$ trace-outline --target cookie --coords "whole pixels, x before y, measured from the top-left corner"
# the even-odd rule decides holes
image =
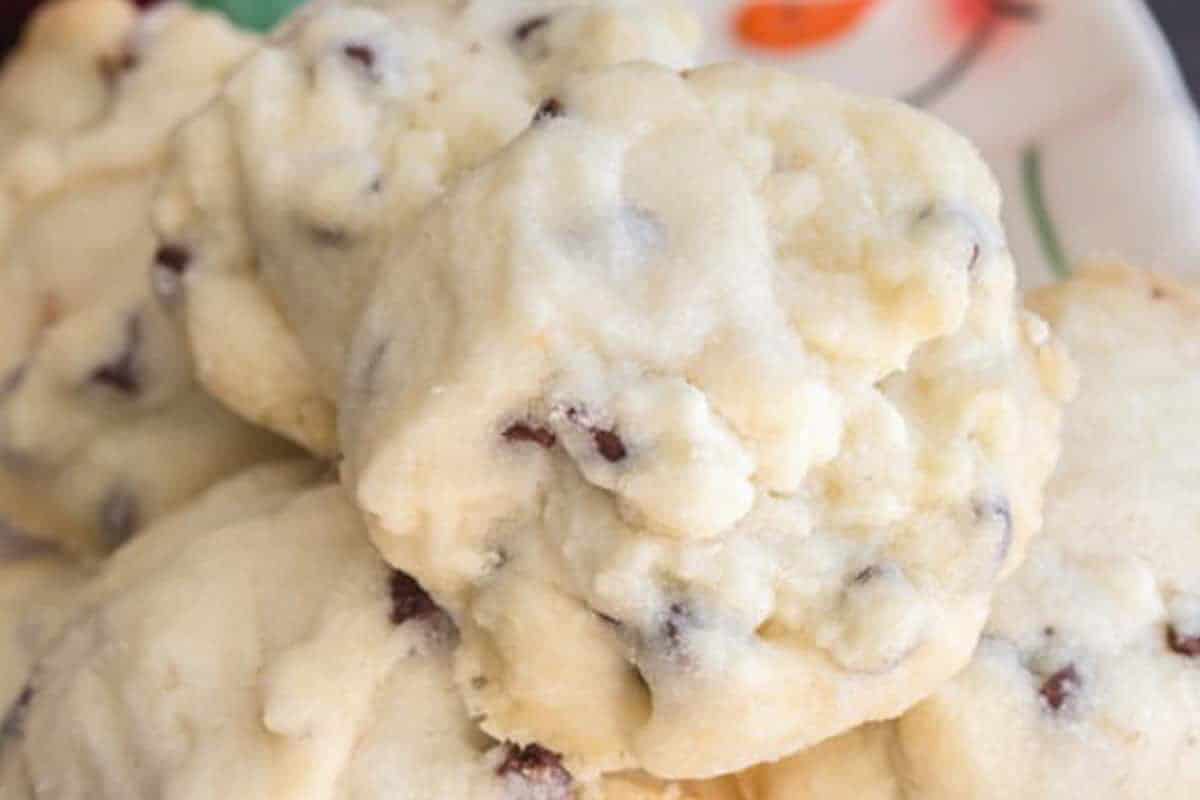
[[[449,657],[457,638],[452,623],[411,578],[384,565],[367,541],[357,511],[337,486],[302,487],[313,468],[302,463],[235,479],[207,493],[197,506],[168,518],[111,557],[98,577],[81,589],[75,616],[35,668],[21,712],[22,724],[1,745],[0,793],[6,798],[51,797],[62,800],[214,797],[235,798],[462,798],[466,800],[719,800],[736,797],[722,782],[692,789],[631,774],[586,784],[573,778],[556,754],[543,747],[493,741],[476,731],[453,687]]]
[[[180,132],[156,216],[163,251],[174,256],[158,265],[159,289],[186,322],[204,385],[242,415],[327,456],[336,453],[334,405],[351,336],[379,260],[407,232],[418,212],[439,195],[454,174],[487,158],[520,132],[559,79],[572,69],[615,60],[651,58],[685,64],[698,38],[698,23],[672,2],[631,3],[602,0],[593,3],[399,2],[313,6],[301,12],[236,75],[217,104]]]
[[[38,656],[53,639],[68,615],[72,596],[84,576],[81,570],[59,556],[44,553],[19,557],[10,556],[0,562],[0,708],[3,715],[0,725],[0,736],[6,736],[20,729],[29,694],[26,683],[31,667]]]
[[[1088,268],[1065,284],[1035,291],[1029,301],[1054,324],[1082,369],[1081,391],[1066,415],[1061,464],[1047,491],[1045,533],[1034,543],[1026,564],[999,590],[983,639],[968,668],[882,733],[872,733],[873,749],[851,740],[825,746],[766,772],[762,800],[875,797],[914,800],[1088,797],[1103,800],[1195,797],[1200,790],[1200,539],[1200,465],[1191,442],[1200,420],[1200,297],[1194,289],[1126,267],[1106,265]],[[807,794],[801,791],[818,772],[843,776],[891,770],[901,791],[868,795],[862,783],[844,782],[837,793]]]
[[[157,251],[149,215],[171,129],[215,94],[221,83],[254,44],[216,17],[173,5],[141,16],[133,5],[113,0],[73,0],[48,6],[0,77],[0,107],[11,107],[10,130],[0,147],[0,405],[0,516],[33,534],[53,538],[75,553],[92,554],[112,549],[141,527],[222,477],[260,459],[281,457],[292,450],[282,441],[237,419],[199,389],[185,335],[152,293],[150,263],[170,259],[170,252]],[[80,93],[57,95],[59,81],[72,84]]]
[[[996,582],[1018,564],[1039,521],[1041,489],[1056,456],[1060,402],[1071,389],[1071,369],[1043,323],[1015,308],[1013,265],[997,220],[999,197],[991,176],[969,144],[940,124],[892,101],[861,99],[781,72],[724,65],[680,74],[660,66],[630,65],[579,75],[544,103],[521,138],[449,190],[382,270],[357,335],[339,406],[345,479],[366,513],[384,558],[417,577],[457,619],[465,637],[457,668],[469,705],[491,735],[552,746],[580,772],[639,767],[665,777],[701,777],[775,759],[869,720],[896,716],[950,677],[970,657]]]

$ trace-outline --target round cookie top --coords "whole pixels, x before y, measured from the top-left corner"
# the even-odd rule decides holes
[[[218,18],[171,5],[140,17],[132,4],[110,0],[72,0],[47,6],[0,77],[0,98],[32,104],[25,114],[12,110],[9,122],[25,121],[0,148],[0,366],[0,515],[33,534],[60,539],[71,550],[90,553],[110,549],[142,525],[221,477],[256,460],[289,452],[283,443],[239,421],[198,390],[184,337],[152,296],[148,271],[156,248],[149,215],[170,129],[212,97],[253,43]],[[60,80],[91,89],[79,95],[49,96]],[[187,457],[164,459],[164,451]],[[51,120],[51,107],[63,113]]]
[[[452,686],[449,658],[455,639],[453,625],[412,579],[386,566],[369,546],[356,510],[336,485],[309,488],[315,468],[303,463],[261,468],[213,489],[194,506],[164,521],[113,556],[97,578],[82,588],[73,620],[33,670],[20,718],[0,746],[0,793],[7,798],[55,797],[64,800],[323,797],[332,800],[459,798],[466,800],[715,800],[732,796],[720,783],[692,790],[631,775],[587,783],[576,782],[555,754],[539,746],[498,743],[477,732]]]
[[[1033,546],[1027,565],[1000,591],[983,641],[969,669],[900,722],[905,767],[922,798],[1090,797],[1099,799],[1185,798],[1200,791],[1200,468],[1191,440],[1200,423],[1200,295],[1190,288],[1118,265],[1091,268],[1067,284],[1035,292],[1029,301],[1051,321],[1082,367],[1081,392],[1066,417],[1062,463],[1048,490],[1045,535]]]
[[[526,133],[494,159],[461,178],[385,265],[358,332],[339,407],[345,471],[385,558],[413,574],[454,614],[464,634],[458,677],[473,709],[493,735],[551,745],[583,772],[638,766],[667,777],[694,777],[774,759],[871,719],[896,716],[947,678],[969,658],[995,582],[1018,564],[1038,522],[1042,484],[1056,456],[1059,404],[1071,385],[1070,370],[1043,323],[1015,309],[1013,266],[998,223],[996,186],[972,148],[945,126],[893,102],[861,99],[784,73],[731,65],[679,73],[654,65],[629,65],[580,75],[542,103]]]
[[[1190,438],[1200,421],[1200,296],[1194,290],[1124,266],[1089,267],[1067,283],[1034,292],[1029,301],[1054,324],[1082,370],[1081,388],[1065,419],[1061,465],[1047,491],[1044,533],[1033,543],[1027,563],[998,590],[983,639],[967,669],[895,723],[863,728],[775,765],[753,771],[750,796],[764,800],[848,799],[921,800],[1089,797],[1104,800],[1194,797],[1200,789],[1200,547],[1199,465]]]
[[[586,3],[426,2],[316,4],[301,12],[239,71],[213,107],[180,132],[156,216],[164,254],[156,271],[163,296],[181,306],[205,385],[243,415],[325,455],[335,453],[334,404],[350,340],[377,264],[408,233],[418,212],[441,193],[454,174],[489,157],[521,131],[551,88],[574,68],[647,57],[683,66],[698,40],[698,24],[671,0],[637,3],[608,0]]]

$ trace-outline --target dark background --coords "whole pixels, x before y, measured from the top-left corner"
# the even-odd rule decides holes
[[[1150,5],[1166,32],[1182,64],[1194,97],[1200,98],[1200,0],[1149,0]],[[22,21],[30,9],[37,4],[37,0],[0,0],[0,52],[5,52],[17,35]],[[140,4],[148,4],[154,0],[140,0]]]
[[[1150,5],[1171,42],[1182,65],[1194,98],[1200,99],[1200,3],[1195,0],[1150,0]]]

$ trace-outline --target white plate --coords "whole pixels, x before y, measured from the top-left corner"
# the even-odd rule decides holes
[[[755,59],[791,68],[858,90],[920,100],[921,104],[973,138],[998,174],[1006,196],[1006,227],[1026,285],[1042,284],[1066,272],[1074,262],[1094,256],[1115,256],[1166,272],[1200,272],[1200,136],[1194,111],[1161,33],[1141,0],[875,0],[841,35],[822,44],[797,45],[777,52],[751,47],[737,33],[736,22],[749,6],[792,6],[795,24],[849,0],[796,0],[791,3],[726,0],[693,0],[709,26],[708,60]]]

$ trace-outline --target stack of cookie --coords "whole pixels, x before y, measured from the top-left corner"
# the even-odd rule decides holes
[[[999,220],[999,191],[972,147],[938,122],[890,101],[859,98],[798,77],[741,65],[694,67],[700,26],[675,0],[313,2],[262,41],[179,5],[139,13],[124,0],[61,0],[41,15],[0,77],[0,321],[0,515],[50,544],[0,567],[2,800],[263,798],[541,800],[783,800],[817,798],[1195,797],[1200,790],[1200,526],[1200,467],[1187,434],[1200,423],[1200,301],[1191,290],[1120,266],[1092,269],[1023,303]]]

